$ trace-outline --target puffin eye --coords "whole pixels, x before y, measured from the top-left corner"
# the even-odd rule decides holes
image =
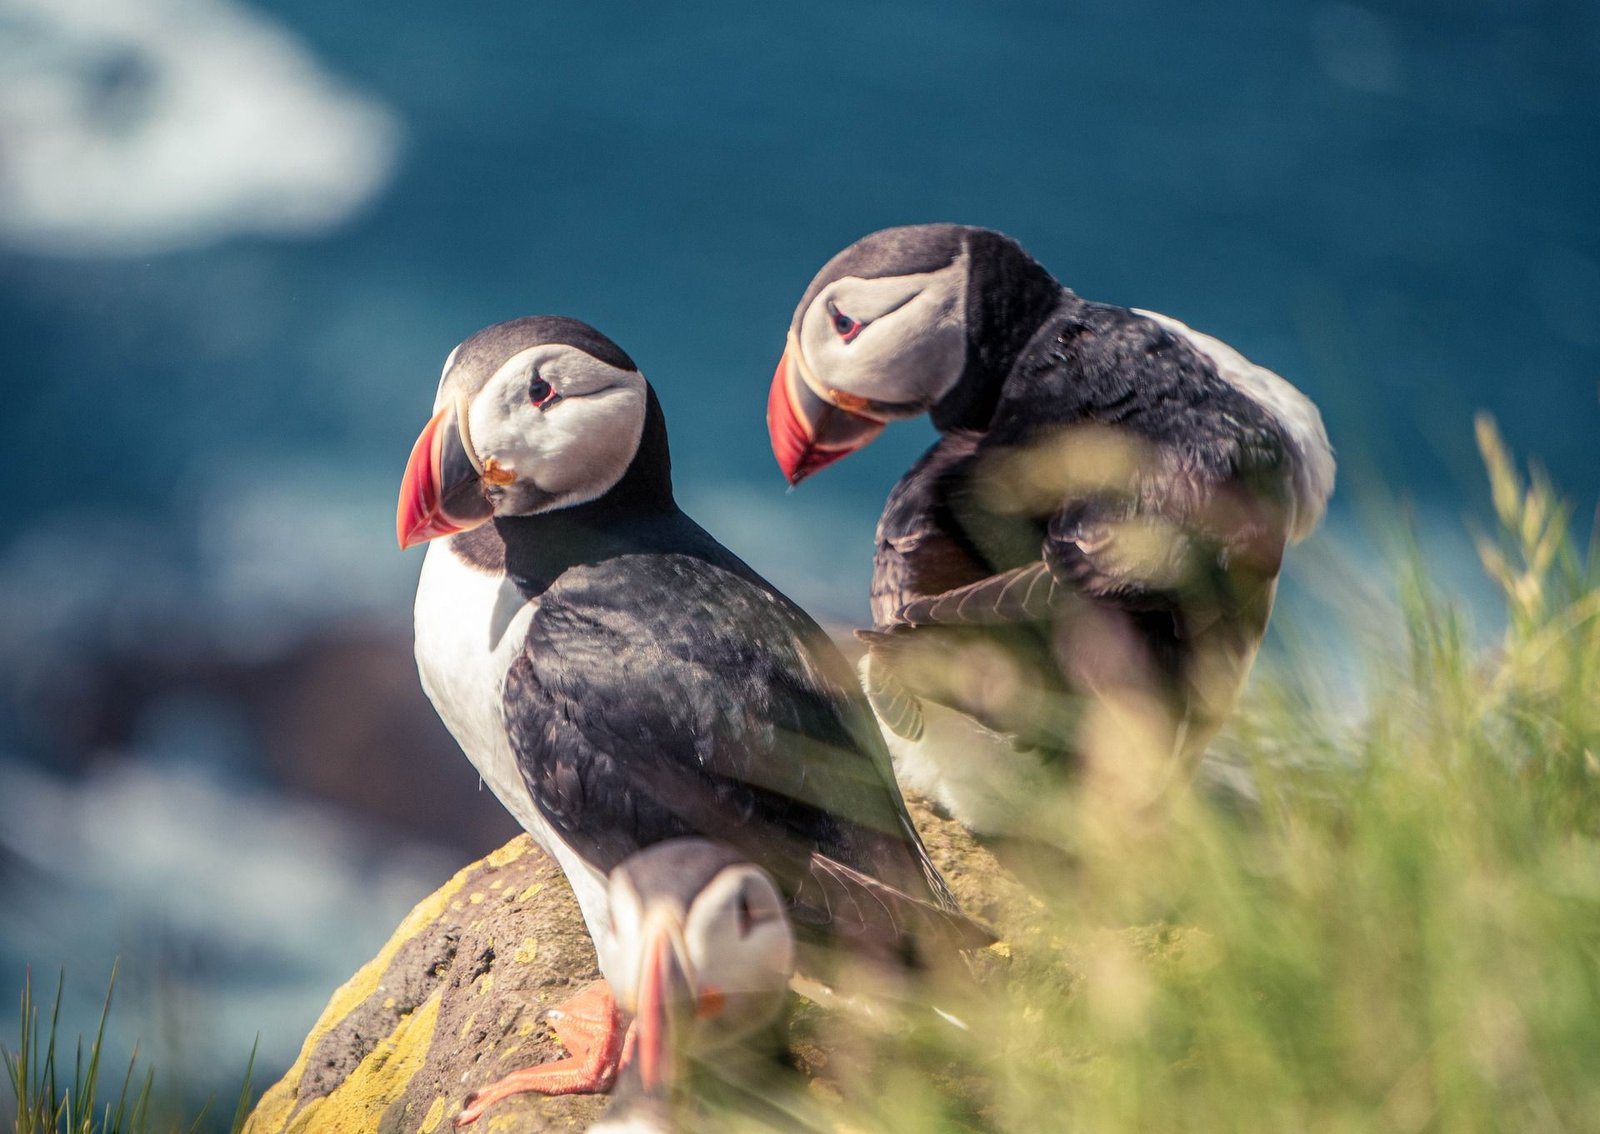
[[[830,301],[827,306],[832,325],[836,332],[844,342],[850,342],[860,333],[864,324],[842,312]]]
[[[531,378],[528,392],[530,401],[538,408],[545,408],[561,397],[548,382],[535,373]]]
[[[737,919],[739,934],[741,938],[747,937],[753,928],[756,920],[746,893],[742,889],[739,894],[737,908]]]

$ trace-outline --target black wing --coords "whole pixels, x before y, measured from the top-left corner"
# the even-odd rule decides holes
[[[1125,488],[1064,485],[1044,515],[984,513],[981,452],[937,477],[904,480],[880,530],[898,538],[880,541],[875,586],[877,635],[863,635],[872,655],[866,690],[886,727],[911,740],[921,732],[921,703],[929,701],[956,709],[1032,748],[1070,747],[1062,722],[1038,709],[1077,689],[1134,684],[1173,699],[1193,671],[1197,640],[1232,657],[1252,653],[1265,622],[1285,534],[1283,510],[1274,499],[1249,492],[1238,482],[1192,493],[1149,491],[1151,474],[1176,478],[1178,471],[1147,468]],[[1009,659],[1016,697],[997,701],[992,685],[956,660],[964,657]],[[942,574],[955,583],[942,591],[916,585]],[[956,549],[970,579],[946,569],[957,558]]]
[[[941,913],[954,902],[919,842],[892,777],[886,751],[847,664],[816,624],[784,598],[749,576],[685,554],[625,555],[565,572],[544,594],[529,629],[526,647],[507,675],[505,721],[526,782],[544,816],[583,857],[606,871],[638,848],[672,837],[698,835],[729,843],[773,874],[796,905],[796,922],[849,936],[876,931],[898,938],[904,918],[861,924],[860,912],[841,914],[835,864]],[[882,902],[860,893],[859,909],[881,909]]]
[[[978,442],[976,434],[956,433],[944,437],[926,452],[891,490],[877,527],[871,598],[874,626],[883,630],[894,623],[899,610],[910,601],[979,581],[995,570],[983,552],[971,542],[950,505],[951,488],[963,482],[970,469]]]

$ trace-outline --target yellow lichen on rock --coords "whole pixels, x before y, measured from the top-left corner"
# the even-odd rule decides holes
[[[376,957],[333,995],[288,1074],[265,1094],[245,1128],[249,1134],[444,1134],[466,1096],[523,1067],[564,1054],[542,1015],[599,976],[587,927],[558,866],[523,835],[460,873],[416,907]],[[1002,942],[972,958],[986,972],[1003,972],[1014,964],[1009,951],[1026,962],[1044,946],[1030,926],[1027,901],[957,826],[913,802],[913,811],[931,853],[969,909],[1001,930]],[[607,1105],[603,1097],[574,1095],[546,1098],[524,1095],[502,1100],[473,1129],[484,1134],[586,1129]],[[828,1013],[819,1010],[796,1024],[797,1066],[807,1074],[827,1076],[831,1041],[858,1048],[851,1028],[818,1031]],[[839,1098],[840,1084],[832,1082],[818,1102]],[[1181,950],[1201,960],[1202,948]]]
[[[444,1095],[438,1095],[435,1099],[424,1118],[419,1130],[419,1134],[431,1134],[439,1127],[444,1115],[446,1100]]]
[[[500,869],[515,862],[534,847],[531,837],[519,836],[492,852],[483,860],[490,868]]]
[[[584,921],[555,864],[523,836],[464,870],[417,907],[375,958],[331,998],[290,1071],[264,1095],[245,1127],[251,1134],[442,1133],[467,1094],[523,1066],[560,1056],[560,1045],[541,1029],[522,1025],[538,1019],[538,1011],[597,977]],[[495,1117],[521,1131],[583,1129],[604,1107],[604,1098],[570,1096],[556,1099],[524,1097],[505,1100],[480,1126],[486,1131]],[[514,952],[535,942],[546,944],[514,964]],[[539,893],[539,901],[515,903],[513,894]],[[503,895],[505,900],[471,902],[471,895]]]
[[[440,1005],[440,995],[436,992],[416,1011],[402,1021],[332,1093],[320,1100],[315,1112],[316,1124],[302,1127],[297,1122],[291,1126],[291,1134],[300,1129],[337,1134],[361,1134],[377,1130],[386,1110],[400,1097],[425,1058],[432,1039]],[[309,1106],[304,1114],[309,1118],[312,1110]]]
[[[335,992],[310,1032],[296,1061],[282,1079],[264,1094],[244,1127],[244,1134],[265,1134],[286,1129],[297,1102],[299,1083],[311,1053],[327,1033],[376,990],[395,955],[406,942],[435,921],[476,868],[475,864],[461,870],[449,881],[414,907],[375,957],[357,971],[355,975]]]

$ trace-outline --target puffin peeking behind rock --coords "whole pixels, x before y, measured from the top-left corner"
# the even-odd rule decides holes
[[[620,347],[581,321],[533,316],[487,327],[458,346],[446,361],[431,419],[416,442],[404,475],[396,520],[402,548],[430,539],[415,609],[416,653],[423,688],[485,782],[566,872],[594,941],[611,939],[608,873],[636,851],[673,838],[700,837],[723,843],[776,881],[798,938],[802,971],[817,964],[833,947],[892,963],[990,939],[960,914],[912,826],[876,724],[845,660],[812,620],[684,514],[674,502],[665,419],[651,386]],[[605,1090],[614,1076],[624,1037],[609,982],[621,979],[604,947],[599,949],[602,980],[564,1007],[563,1016],[601,1021],[574,1033],[571,1058],[513,1075],[515,1090],[554,1093]]]
[[[681,1082],[693,1063],[702,1068],[715,1061],[715,1075],[734,1078],[773,1055],[753,1040],[780,1019],[795,961],[795,942],[781,893],[769,875],[728,846],[701,839],[676,839],[654,845],[627,858],[613,870],[609,881],[610,935],[599,947],[608,954],[618,1002],[637,1022],[634,1045],[621,1073],[614,1101],[595,1130],[670,1129]]]
[[[1087,301],[1061,285],[1016,242],[992,230],[929,223],[877,231],[843,250],[821,269],[799,302],[770,391],[767,422],[775,457],[791,485],[871,441],[891,421],[927,413],[942,436],[892,488],[878,526],[863,682],[886,732],[904,786],[929,796],[979,833],[1053,839],[1059,815],[1030,801],[1055,798],[1054,788],[1093,772],[1141,810],[1194,763],[1237,699],[1266,628],[1284,549],[1314,530],[1334,486],[1334,458],[1316,406],[1289,383],[1220,342],[1164,315]]]

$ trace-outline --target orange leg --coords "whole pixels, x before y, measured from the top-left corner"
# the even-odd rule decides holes
[[[475,1122],[491,1105],[512,1095],[529,1092],[550,1095],[577,1093],[603,1093],[612,1087],[626,1042],[620,1014],[608,984],[603,979],[592,984],[547,1014],[557,1038],[570,1053],[569,1057],[521,1069],[468,1096],[454,1123],[459,1128]]]

